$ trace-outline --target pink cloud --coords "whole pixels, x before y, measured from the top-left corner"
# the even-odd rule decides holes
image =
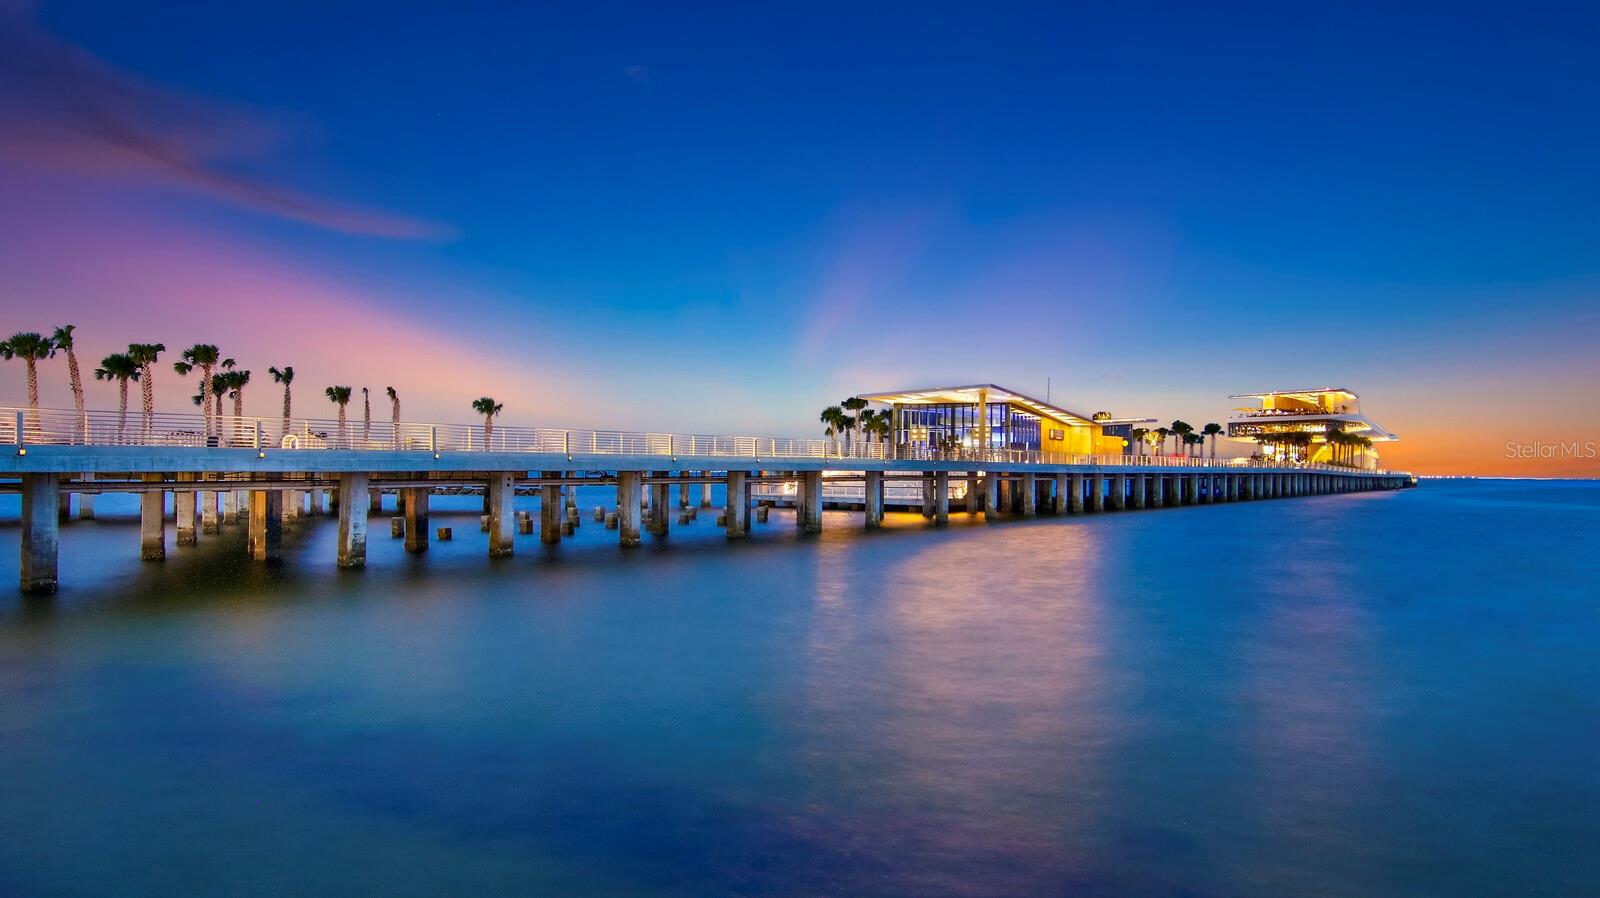
[[[0,153],[13,162],[34,168],[134,184],[153,184],[189,192],[252,211],[346,233],[405,239],[428,239],[449,236],[449,228],[414,218],[358,208],[227,172],[224,164],[268,149],[282,138],[277,128],[258,116],[145,83],[48,33],[29,20],[25,4],[0,5]]]

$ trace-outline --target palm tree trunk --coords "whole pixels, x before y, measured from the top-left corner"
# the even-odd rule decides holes
[[[126,419],[128,404],[129,383],[126,377],[118,379],[119,391],[119,416],[118,439],[121,443],[125,433]]]
[[[147,364],[141,368],[141,391],[144,432],[147,439],[153,429],[154,400],[153,391],[153,365]]]
[[[27,393],[30,410],[36,413],[39,405],[38,392],[38,383],[36,361],[32,358],[25,358]]]
[[[291,423],[291,387],[286,382],[284,389],[282,408],[282,432],[279,439],[289,434]]]
[[[83,386],[80,370],[75,352],[70,346],[66,351],[68,363],[70,388],[73,394],[77,420],[76,427],[83,441],[87,443],[87,424]]]
[[[493,429],[492,416],[486,416],[484,431],[485,437],[485,449],[488,450],[492,445],[492,433]]]
[[[204,421],[203,428],[205,436],[209,438],[213,432],[211,412],[212,404],[212,386],[210,365],[202,364],[200,368],[201,376],[201,408]]]
[[[343,448],[347,446],[347,423],[346,406],[342,402],[338,407],[338,434],[340,447]]]

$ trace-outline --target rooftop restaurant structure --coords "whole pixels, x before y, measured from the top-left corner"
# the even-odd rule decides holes
[[[1230,399],[1252,401],[1252,405],[1233,409],[1226,434],[1231,441],[1259,444],[1263,458],[1271,460],[1322,463],[1334,462],[1337,452],[1335,432],[1366,439],[1372,445],[1362,445],[1347,463],[1370,469],[1379,468],[1379,445],[1399,438],[1362,414],[1359,395],[1345,388],[1317,388],[1232,395]],[[1309,444],[1296,446],[1294,436],[1309,434]]]

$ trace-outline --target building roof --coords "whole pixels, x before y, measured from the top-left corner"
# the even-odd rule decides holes
[[[925,388],[890,392],[856,394],[859,399],[894,404],[958,404],[977,403],[980,389],[988,392],[988,402],[1006,402],[1021,406],[1042,416],[1073,425],[1096,425],[1089,415],[1083,415],[994,384],[977,384],[975,385]]]
[[[1306,397],[1329,394],[1340,394],[1359,399],[1359,395],[1352,391],[1345,388],[1324,387],[1320,388],[1297,390],[1282,390],[1230,395],[1229,399],[1253,399],[1277,396]]]

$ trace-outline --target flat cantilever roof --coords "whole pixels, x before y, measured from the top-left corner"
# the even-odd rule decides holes
[[[994,384],[976,384],[961,386],[937,387],[877,393],[860,393],[856,398],[877,402],[907,404],[976,403],[980,389],[988,392],[988,400],[992,402],[1007,402],[1023,406],[1044,416],[1070,424],[1094,425],[1089,415],[1083,415]]]
[[[1248,399],[1263,398],[1275,396],[1307,396],[1329,394],[1339,394],[1346,395],[1359,399],[1359,394],[1345,388],[1326,387],[1322,388],[1295,390],[1281,390],[1229,395],[1229,399]]]

